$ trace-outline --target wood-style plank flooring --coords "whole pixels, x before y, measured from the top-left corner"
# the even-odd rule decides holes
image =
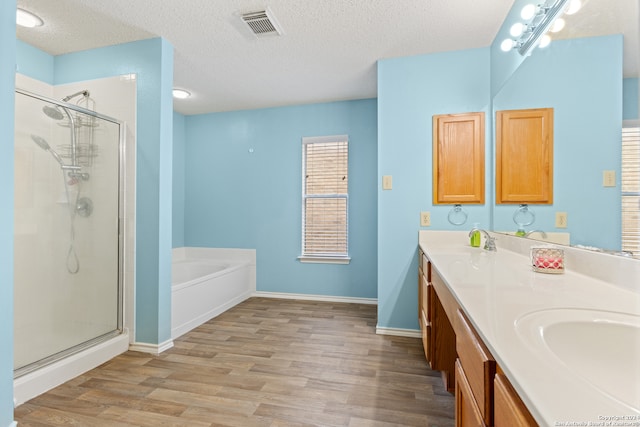
[[[156,357],[144,353],[128,352],[16,408],[15,417],[19,427],[72,426],[271,426],[430,426],[444,427],[453,426],[454,398],[444,390],[439,373],[428,369],[420,339],[375,335],[376,307],[371,305],[251,298],[177,339],[173,348]]]

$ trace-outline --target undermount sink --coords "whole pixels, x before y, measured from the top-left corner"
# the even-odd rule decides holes
[[[520,317],[516,323],[517,334],[536,351],[543,352],[543,356],[552,356],[575,375],[588,382],[601,392],[636,410],[640,410],[640,316],[632,314],[586,309],[559,308],[532,312]]]

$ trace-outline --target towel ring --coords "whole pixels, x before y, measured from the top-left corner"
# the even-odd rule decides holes
[[[514,214],[513,219],[514,223],[521,228],[525,226],[529,226],[535,222],[535,216],[534,212],[529,209],[527,204],[521,204]]]
[[[460,204],[455,204],[447,216],[449,222],[453,225],[459,226],[465,224],[469,215],[465,212]]]

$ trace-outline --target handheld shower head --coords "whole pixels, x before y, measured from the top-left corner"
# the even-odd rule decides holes
[[[45,139],[37,135],[32,134],[31,137],[34,142],[41,148],[46,151],[50,152],[51,154],[54,158],[63,168],[66,167],[66,166],[61,158],[58,153],[53,150],[50,146]]]
[[[46,151],[50,150],[50,147],[46,140],[43,138],[37,135],[33,135],[32,133],[31,137],[34,142],[44,150]]]
[[[42,109],[45,114],[49,117],[55,120],[61,120],[64,118],[64,114],[56,107],[53,107],[49,105],[45,105]]]

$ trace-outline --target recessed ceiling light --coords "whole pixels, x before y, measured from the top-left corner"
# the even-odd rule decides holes
[[[191,96],[190,92],[187,91],[182,89],[173,89],[173,97],[179,99],[185,99],[190,97]]]
[[[43,25],[43,20],[39,17],[34,14],[23,9],[18,8],[16,11],[16,21],[17,25],[24,27],[31,28]]]

